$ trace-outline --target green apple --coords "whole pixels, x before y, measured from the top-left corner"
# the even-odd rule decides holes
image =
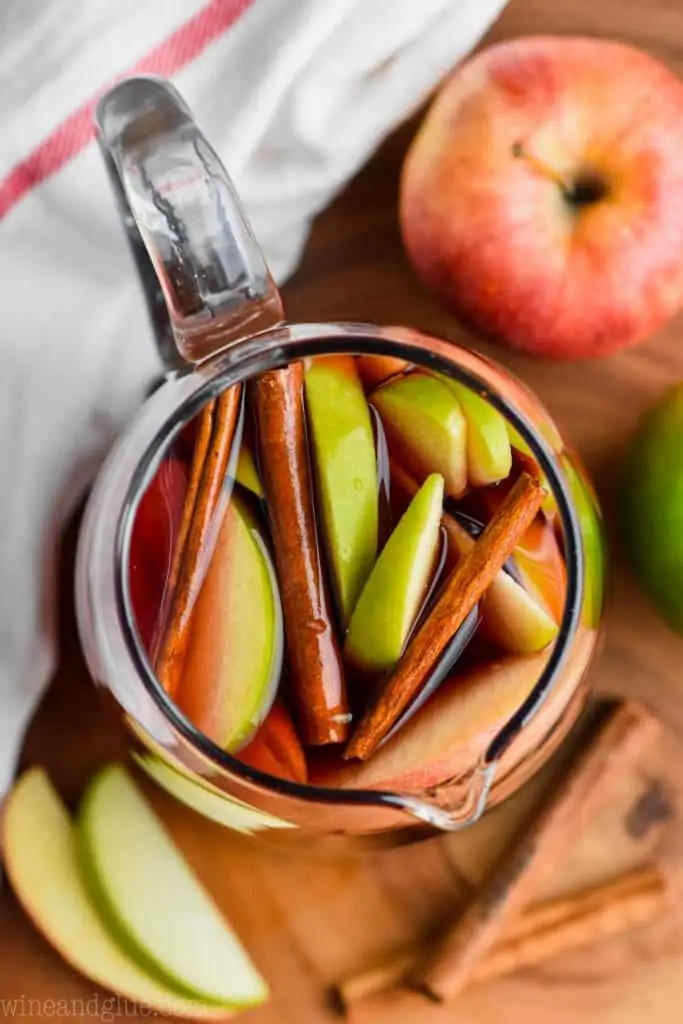
[[[43,768],[33,768],[23,775],[8,798],[2,826],[2,841],[6,871],[15,893],[30,918],[47,940],[71,967],[91,981],[159,1014],[200,1019],[225,1019],[234,1007],[231,999],[225,1007],[209,1005],[188,998],[143,969],[115,940],[96,911],[86,888],[81,871],[75,827]]]
[[[268,994],[266,986],[238,940],[123,767],[111,764],[99,773],[91,783],[82,802],[79,824],[83,859],[93,898],[142,960],[172,984],[201,1000],[244,1009],[262,1003]]]
[[[238,483],[261,500],[264,496],[264,492],[253,454],[250,448],[243,442],[240,448],[237,465],[235,473],[235,478]]]
[[[557,502],[545,474],[541,472],[535,457],[529,446],[516,429],[507,423],[507,429],[511,447],[519,452],[528,459],[532,460],[533,472],[539,479],[546,492],[542,505],[542,509],[548,518],[554,518],[557,514]],[[555,452],[559,453],[562,449],[562,442],[552,432],[546,432],[546,439]],[[557,442],[557,447],[552,443],[554,438]]]
[[[462,495],[467,488],[467,426],[465,417],[455,394],[443,381],[428,373],[413,372],[388,383],[373,393],[371,400],[382,418],[392,455],[420,482],[430,473],[440,473],[444,477],[446,494],[455,497]]]
[[[438,551],[444,487],[443,476],[435,474],[428,477],[413,499],[386,543],[363,589],[351,619],[345,643],[345,653],[351,663],[368,672],[378,672],[391,668],[399,659],[426,596]]]
[[[264,539],[244,504],[234,494],[225,513],[206,577],[194,608],[192,629],[176,702],[194,725],[227,751],[236,751],[253,736],[270,709],[276,694],[283,661],[283,629],[281,608],[275,573]]]
[[[348,622],[361,590],[376,559],[378,534],[378,479],[373,430],[366,398],[351,356],[336,356],[315,359],[307,365],[305,376],[305,393],[319,495],[322,524],[337,600],[344,626]]]
[[[467,458],[468,478],[471,486],[477,487],[495,484],[509,475],[512,465],[512,455],[506,420],[490,403],[466,386],[450,378],[444,376],[440,377],[454,392],[459,402],[467,422]]]
[[[679,383],[665,395],[645,417],[632,442],[625,462],[620,505],[622,531],[629,559],[641,583],[657,608],[673,629],[683,635],[683,385]]]

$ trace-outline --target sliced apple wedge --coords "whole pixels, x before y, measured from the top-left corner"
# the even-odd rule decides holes
[[[568,456],[563,455],[562,463],[567,482],[573,497],[581,531],[585,555],[584,592],[582,607],[582,620],[585,626],[596,627],[599,622],[602,608],[605,572],[605,550],[606,544],[597,500],[586,479],[577,470]]]
[[[333,583],[343,623],[347,624],[358,597],[376,559],[378,531],[378,486],[376,457],[370,411],[351,356],[336,356],[317,359],[307,366],[305,377],[306,402],[314,456],[323,530],[332,571]]]
[[[409,365],[405,360],[395,357],[373,354],[371,355],[362,355],[357,358],[357,367],[360,378],[365,388],[371,391],[383,384],[393,377],[403,373]]]
[[[467,427],[465,417],[455,394],[443,381],[427,373],[413,372],[383,386],[373,393],[371,401],[382,418],[392,456],[409,470],[419,483],[430,473],[438,472],[444,476],[446,494],[455,497],[462,495],[467,487]]]
[[[264,496],[264,492],[262,483],[259,476],[255,460],[251,449],[243,442],[240,448],[235,475],[235,479],[240,485],[254,494],[261,500]]]
[[[530,654],[543,650],[556,636],[559,628],[558,624],[546,610],[514,579],[503,569],[483,596],[480,607],[481,612],[480,633],[491,643],[503,651],[515,654]],[[457,560],[470,550],[475,540],[455,517],[444,511],[442,519],[452,557]],[[400,467],[392,462],[391,471],[392,493],[402,505],[406,504],[417,491],[417,483]]]
[[[230,1005],[236,1009],[259,1005],[267,996],[267,987],[237,939],[122,766],[112,764],[99,773],[89,786],[81,808],[79,824],[83,858],[94,899],[140,957],[176,986],[204,1001]]]
[[[269,714],[250,743],[239,752],[239,757],[244,763],[270,774],[297,782],[305,783],[309,779],[305,753],[293,722],[284,704],[277,699]]]
[[[445,682],[439,690],[427,703],[400,731],[365,762],[351,762],[325,777],[324,784],[348,788],[385,788],[409,793],[421,792],[452,778],[470,771],[496,732],[511,716],[531,690],[547,660],[547,652],[528,656],[510,656],[466,674],[462,673]]]
[[[177,699],[178,704],[194,725],[220,746],[229,751],[237,750],[252,737],[272,706],[281,672],[283,653],[283,634],[282,615],[275,573],[265,542],[243,503],[234,494],[225,514],[209,568],[194,609],[192,630]]]
[[[352,664],[367,672],[379,672],[390,668],[398,661],[425,598],[433,570],[438,549],[444,487],[443,476],[430,475],[417,493],[386,543],[361,594],[351,619],[345,643],[345,654]]]
[[[75,827],[67,811],[43,769],[34,767],[23,775],[8,798],[2,826],[2,841],[6,871],[16,896],[39,931],[71,967],[94,983],[160,1014],[211,1020],[227,1019],[235,1007],[231,1002],[226,1006],[207,1005],[188,998],[148,973],[125,952],[111,935],[93,906],[81,873]]]
[[[459,402],[467,422],[467,458],[468,478],[471,486],[478,487],[494,484],[504,479],[509,475],[512,464],[512,453],[505,417],[487,401],[466,386],[448,377],[440,377],[454,392]]]

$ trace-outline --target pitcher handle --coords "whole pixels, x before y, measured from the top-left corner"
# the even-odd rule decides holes
[[[197,126],[187,105],[169,82],[151,77],[136,77],[122,81],[107,92],[98,103],[95,116],[98,139],[119,204],[122,219],[141,278],[160,352],[167,369],[201,362],[248,334],[256,334],[283,321],[281,298],[229,178],[219,158]]]

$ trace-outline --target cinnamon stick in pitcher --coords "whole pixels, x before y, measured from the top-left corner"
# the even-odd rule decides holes
[[[449,642],[503,566],[540,509],[545,493],[537,481],[523,472],[474,545],[458,562],[443,586],[430,613],[411,639],[400,661],[382,684],[354,733],[343,757],[366,759],[370,757],[417,694]]]
[[[311,473],[307,452],[303,368],[301,363],[294,363],[283,369],[265,373],[254,382],[253,389],[258,426],[260,466],[269,509],[271,530],[284,617],[288,656],[298,720],[304,740],[312,746],[340,742],[347,738],[350,717],[341,654],[333,625],[332,606],[323,574],[316,533]]]
[[[178,536],[174,549],[169,577],[169,605],[155,666],[158,679],[172,697],[176,694],[182,670],[189,637],[192,610],[200,589],[209,553],[207,549],[226,476],[241,404],[242,385],[234,385],[202,409],[199,421],[186,497]]]
[[[458,995],[474,976],[490,950],[529,903],[535,891],[569,846],[573,838],[610,793],[612,784],[620,778],[658,731],[658,722],[643,708],[631,701],[608,706],[589,743],[579,753],[549,800],[530,824],[523,829],[519,839],[505,854],[469,907],[434,949],[412,977],[419,988],[438,1001],[450,999]]]
[[[659,867],[646,865],[592,888],[532,906],[510,922],[506,931],[474,969],[470,977],[471,984],[539,965],[561,954],[578,950],[653,922],[663,917],[671,907],[671,891]],[[403,948],[372,967],[348,978],[333,989],[333,1001],[342,1011],[406,980],[417,962],[425,957],[425,941]]]

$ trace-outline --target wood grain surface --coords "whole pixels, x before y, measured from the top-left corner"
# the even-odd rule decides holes
[[[217,829],[157,793],[155,802],[193,864],[233,922],[273,987],[270,1005],[242,1017],[246,1024],[323,1024],[334,1019],[325,1001],[325,986],[452,916],[485,871],[550,777],[553,767],[467,834],[351,859],[280,853]],[[657,852],[677,882],[679,858],[683,863],[683,834],[677,820],[648,826],[648,809],[678,799],[683,751],[683,642],[665,628],[642,598],[614,542],[606,637],[592,677],[601,690],[637,696],[659,712],[667,727],[665,738],[646,762],[624,780],[612,802],[570,850],[542,897],[604,878]],[[572,954],[539,969],[473,988],[454,1007],[434,1007],[417,996],[385,1011],[357,1017],[360,1024],[441,1024],[497,1024],[510,1016],[534,1024],[673,1024],[680,1019],[683,996],[683,903],[668,921],[587,952]],[[415,124],[402,128],[317,223],[301,268],[284,292],[291,319],[353,319],[412,324],[448,337],[469,339],[418,283],[403,255],[396,223],[397,181],[401,160]],[[513,369],[538,392],[585,460],[610,518],[620,454],[641,413],[673,380],[683,377],[683,316],[643,347],[596,364],[546,364],[491,348],[473,338],[468,341]],[[106,729],[78,650],[71,603],[73,538],[66,541],[61,572],[61,654],[58,674],[30,729],[22,763],[45,763],[66,799],[75,803],[91,770],[120,751],[119,740]],[[112,1003],[64,965],[27,922],[5,883],[0,896],[0,1015],[36,1022],[57,1017],[56,1000],[71,1000],[69,1018],[82,1021],[133,1021],[147,1019]],[[642,46],[683,74],[683,4],[676,0],[513,0],[487,39],[551,32],[618,37]]]

